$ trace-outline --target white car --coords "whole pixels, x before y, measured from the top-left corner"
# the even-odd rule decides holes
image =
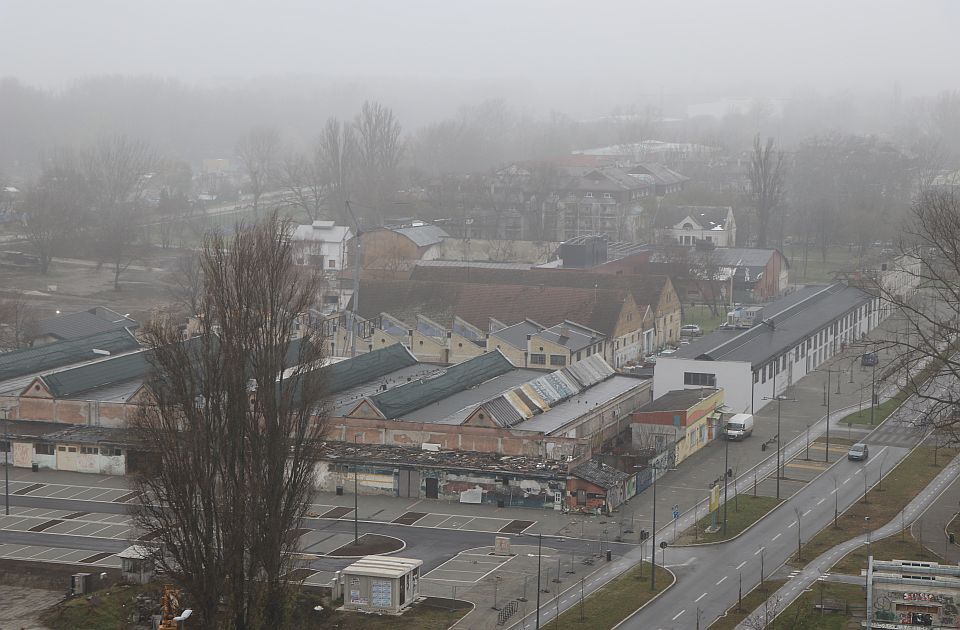
[[[702,335],[702,328],[698,325],[690,324],[681,326],[680,331],[680,335],[683,337],[694,337]]]

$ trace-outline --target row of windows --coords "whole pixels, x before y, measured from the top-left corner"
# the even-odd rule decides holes
[[[832,334],[835,340],[839,332],[845,332],[855,324],[862,317],[870,315],[873,311],[873,302],[870,303],[843,317],[838,321],[816,333],[794,348],[794,363],[806,357],[807,352],[818,351],[828,340],[828,334]],[[786,363],[787,355],[785,354],[762,367],[753,373],[753,383],[765,383],[768,378],[772,378],[774,374],[786,369]]]
[[[705,373],[685,372],[684,375],[684,385],[690,385],[708,387],[716,387],[716,374]]]
[[[104,446],[100,447],[92,446],[83,446],[79,447],[73,446],[57,446],[50,444],[34,443],[34,453],[38,455],[55,455],[58,450],[63,453],[78,453],[78,447],[81,454],[92,455],[99,453],[104,456],[121,456],[123,451],[119,448]],[[1,449],[0,452],[5,452]]]

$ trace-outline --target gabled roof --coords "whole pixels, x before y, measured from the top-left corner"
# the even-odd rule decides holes
[[[593,290],[630,291],[637,303],[650,304],[654,311],[659,304],[662,292],[670,280],[667,275],[647,274],[617,274],[565,269],[552,269],[536,268],[528,270],[468,269],[449,267],[418,267],[412,271],[411,280],[453,283],[460,285],[467,284],[503,284],[577,288]],[[603,332],[607,330],[590,322],[567,317],[572,320]],[[555,322],[542,321],[531,312],[528,316],[545,325],[550,325]]]
[[[592,459],[570,470],[570,474],[602,488],[609,489],[613,488],[620,484],[625,483],[631,475],[593,459]]]
[[[653,176],[657,184],[667,186],[684,182],[689,180],[689,178],[665,166],[655,163],[641,163],[628,170],[632,174],[642,173]]]
[[[395,228],[391,230],[406,237],[419,247],[426,247],[440,242],[445,238],[449,237],[448,233],[440,227],[433,225],[428,224],[416,226]]]
[[[386,419],[395,419],[501,375],[517,369],[499,350],[477,356],[448,368],[436,376],[407,383],[373,396],[368,399]]]
[[[37,337],[50,336],[63,340],[78,339],[105,332],[126,329],[135,329],[140,325],[137,321],[104,307],[97,307],[89,310],[47,318],[39,320]]]
[[[502,341],[515,348],[523,350],[527,350],[527,335],[533,335],[539,333],[544,327],[532,320],[526,319],[490,334],[491,337]]]
[[[682,347],[673,355],[661,360],[692,359],[714,361],[732,361],[749,363],[755,368],[789,350],[824,327],[850,311],[868,303],[875,298],[859,288],[845,286],[842,282],[829,285],[809,285],[763,307],[763,321],[746,330],[719,330],[709,334],[688,345]]]
[[[491,317],[508,325],[531,319],[546,327],[569,320],[609,335],[615,327],[628,292],[625,288],[608,289],[603,286],[594,289],[595,282],[584,288],[562,286],[531,286],[525,283],[510,283],[509,278],[518,272],[504,273],[505,283],[483,284],[468,282],[434,282],[361,280],[360,316],[373,320],[382,313],[387,313],[411,325],[420,314],[449,328],[455,316],[482,330],[488,330]],[[435,267],[426,269],[448,272],[449,268]],[[482,270],[497,273],[503,270]],[[602,275],[593,276],[602,279]]]
[[[341,243],[348,240],[353,236],[350,228],[346,226],[338,226],[332,221],[315,221],[311,224],[299,225],[293,230],[291,237],[293,241],[321,241],[335,243]]]
[[[558,345],[566,347],[572,352],[576,352],[595,344],[603,338],[603,334],[572,322],[566,321],[539,332],[536,336],[547,340]]]
[[[118,329],[74,340],[59,341],[35,347],[31,347],[0,354],[0,381],[6,380],[76,363],[93,360],[106,356],[138,349],[140,345],[134,336],[126,329]]]
[[[336,394],[370,381],[381,378],[395,371],[417,364],[417,360],[403,344],[394,344],[384,348],[361,354],[355,357],[326,366],[320,369],[324,379],[325,391],[329,394]]]
[[[701,229],[708,230],[730,228],[727,224],[732,208],[725,206],[680,206],[672,208],[664,208],[657,214],[656,227],[663,228],[672,228],[689,217],[699,225]]]
[[[147,373],[149,366],[147,351],[144,350],[93,362],[85,365],[45,374],[41,378],[54,398],[66,398],[82,392],[137,379],[142,379]]]

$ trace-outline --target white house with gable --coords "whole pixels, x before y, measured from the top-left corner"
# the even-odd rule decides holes
[[[696,245],[698,241],[710,243],[716,247],[733,247],[736,242],[736,225],[732,208],[728,206],[680,206],[673,208],[664,208],[659,211],[656,221],[657,241],[663,244]]]
[[[293,231],[292,238],[295,244],[294,255],[295,264],[308,265],[320,267],[329,272],[337,272],[342,269],[346,260],[346,250],[348,241],[352,238],[352,232],[349,227],[335,225],[334,221],[318,220],[306,225],[300,225]]]

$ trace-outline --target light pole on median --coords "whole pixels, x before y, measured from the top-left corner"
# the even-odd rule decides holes
[[[8,418],[9,408],[0,408],[3,415],[4,425],[4,443],[5,447],[4,454],[4,467],[5,489],[5,514],[8,516],[10,512],[9,509],[9,455],[12,445],[9,434],[9,420]]]
[[[656,567],[655,562],[656,538],[656,492],[657,470],[657,466],[651,466],[651,469],[653,477],[653,508],[651,534],[651,574],[650,587],[651,591],[655,591],[655,571]]]
[[[777,407],[777,458],[776,481],[776,499],[780,499],[781,458],[781,403],[784,401],[796,402],[796,399],[786,399],[779,395],[774,391],[775,397],[763,397],[763,400],[776,400],[778,404]],[[776,379],[774,377],[774,389]]]

